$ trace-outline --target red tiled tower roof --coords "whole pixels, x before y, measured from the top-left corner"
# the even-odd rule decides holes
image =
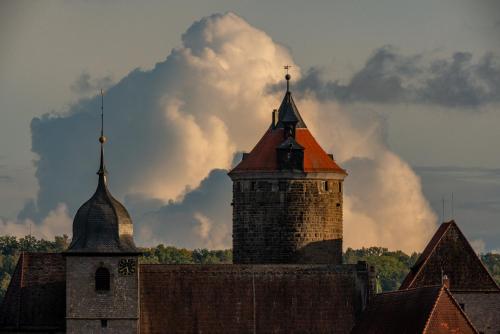
[[[340,167],[321,147],[308,129],[299,112],[292,97],[291,93],[288,89],[278,110],[278,118],[276,124],[272,124],[257,144],[249,154],[245,154],[243,159],[236,167],[231,170],[230,174],[245,172],[277,171],[281,169],[278,159],[277,148],[285,142],[288,138],[293,140],[298,149],[303,149],[303,164],[302,171],[307,173],[314,172],[332,172],[342,174],[347,174],[345,170]],[[287,131],[293,132],[287,138]],[[293,128],[287,130],[287,126]]]
[[[262,138],[252,150],[231,172],[250,171],[275,171],[279,170],[276,152],[276,147],[278,147],[283,140],[283,134],[284,130],[279,128],[274,129],[270,128],[266,132]],[[321,147],[307,128],[296,128],[296,142],[304,148],[304,172],[334,172],[346,174],[346,171],[339,166]]]

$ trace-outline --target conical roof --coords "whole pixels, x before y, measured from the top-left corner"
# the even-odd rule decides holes
[[[278,162],[276,149],[285,147],[289,147],[291,139],[286,139],[285,134],[285,124],[290,123],[295,124],[294,136],[292,146],[295,148],[304,150],[303,163],[303,172],[309,173],[326,172],[347,175],[346,171],[339,166],[335,161],[332,156],[326,153],[313,136],[307,127],[300,114],[290,92],[288,82],[291,76],[287,76],[287,90],[278,110],[278,120],[276,125],[270,127],[249,154],[235,167],[230,171],[229,175],[235,175],[239,173],[254,172],[268,172],[280,170]]]

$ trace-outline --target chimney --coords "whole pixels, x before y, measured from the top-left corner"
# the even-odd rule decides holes
[[[450,280],[447,275],[443,275],[442,278],[442,284],[446,289],[450,289]]]
[[[275,129],[276,127],[276,117],[277,109],[274,109],[272,113],[272,129]]]

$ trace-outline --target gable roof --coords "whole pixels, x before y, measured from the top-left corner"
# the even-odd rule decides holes
[[[442,275],[446,274],[450,280],[450,291],[500,291],[500,289],[484,265],[479,258],[466,238],[458,227],[454,220],[448,222],[442,223],[426,247],[417,261],[403,281],[400,288],[403,289],[440,284]]]
[[[234,168],[229,173],[234,173],[252,171],[279,171],[276,149],[284,140],[284,130],[281,128],[269,128],[257,144],[247,156]],[[333,172],[343,174],[347,174],[345,170],[340,167],[321,147],[307,128],[297,128],[295,138],[296,142],[304,148],[304,172]]]
[[[65,326],[65,262],[61,253],[22,253],[17,264],[0,309],[0,330],[22,330],[41,331],[64,330]]]
[[[382,333],[386,334],[397,333],[450,333],[454,330],[458,333],[477,333],[472,324],[448,291],[443,286],[432,286],[413,289],[395,291],[376,295],[361,316],[351,334],[369,334]]]

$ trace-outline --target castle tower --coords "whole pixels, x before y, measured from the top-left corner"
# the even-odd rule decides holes
[[[278,112],[277,118],[274,110],[271,126],[250,153],[245,153],[242,160],[229,174],[233,182],[233,263],[327,263],[340,264],[342,260],[342,229],[343,181],[347,173],[337,165],[332,156],[326,153],[316,141],[308,129],[295,104],[289,88],[290,75],[286,74],[287,90]]]
[[[99,139],[101,146],[100,163],[97,188],[93,196],[78,209],[73,222],[73,238],[68,250],[64,253],[66,261],[66,333],[138,333],[139,308],[138,291],[138,257],[140,253],[133,242],[133,228],[132,221],[125,207],[113,197],[108,189],[106,177],[107,173],[104,163],[103,146],[106,140],[101,129],[101,135]]]

